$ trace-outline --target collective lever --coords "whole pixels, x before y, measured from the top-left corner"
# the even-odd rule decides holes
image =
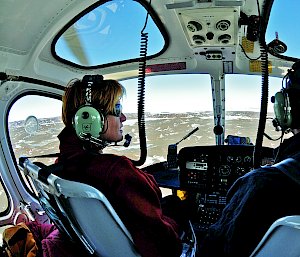
[[[186,139],[193,134],[198,130],[199,130],[199,127],[196,127],[195,129],[190,132],[179,141],[178,142],[174,144],[170,144],[168,147],[168,151],[167,158],[168,169],[173,169],[178,167],[177,156],[177,145],[181,142]]]

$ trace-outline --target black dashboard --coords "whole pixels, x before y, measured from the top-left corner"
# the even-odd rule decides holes
[[[197,207],[197,211],[195,219],[193,222],[195,228],[200,232],[205,233],[209,226],[217,221],[226,203],[226,196],[229,189],[236,180],[253,169],[253,158],[254,146],[246,145],[222,145],[218,146],[204,146],[188,147],[181,149],[178,156],[180,188],[189,192],[191,198],[193,197]],[[263,148],[263,164],[272,163],[273,153],[273,149],[269,148]]]
[[[198,233],[205,233],[209,226],[217,221],[226,203],[226,196],[229,189],[237,179],[253,169],[253,158],[254,146],[250,145],[221,145],[217,146],[198,146],[182,148],[179,152],[177,158],[178,164],[177,168],[168,169],[167,163],[164,164],[164,168],[157,169],[158,165],[154,170],[156,171],[152,173],[161,187],[167,187],[176,190],[182,190],[187,192],[187,196],[194,202],[197,210],[193,221],[192,222]],[[262,147],[262,165],[268,164],[272,164],[273,158],[273,148]]]

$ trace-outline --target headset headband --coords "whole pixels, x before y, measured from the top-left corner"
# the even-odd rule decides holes
[[[85,75],[82,80],[82,83],[86,85],[88,85],[90,82],[93,86],[94,82],[96,84],[100,84],[103,80],[103,76],[101,75]]]
[[[85,104],[87,105],[91,105],[92,103],[92,95],[91,90],[94,84],[99,85],[103,80],[103,76],[101,75],[85,75],[82,80],[84,87],[86,87],[85,96]]]

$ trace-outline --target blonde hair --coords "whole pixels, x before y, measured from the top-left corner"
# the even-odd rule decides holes
[[[93,85],[91,91],[92,98],[91,101],[92,106],[98,110],[101,111],[104,116],[111,112],[115,112],[115,106],[118,101],[120,101],[125,93],[125,89],[117,80],[104,80],[99,84]],[[72,79],[66,86],[64,94],[62,97],[63,106],[62,104],[62,120],[67,127],[72,125],[73,118],[78,109],[85,104],[85,91],[86,87],[81,80],[77,79]]]

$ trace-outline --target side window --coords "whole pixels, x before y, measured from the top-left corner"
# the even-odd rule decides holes
[[[7,195],[5,191],[1,181],[0,182],[0,214],[4,212],[8,209],[8,200]]]
[[[61,108],[62,104],[60,100],[54,99],[49,97],[37,95],[26,95],[17,100],[12,106],[9,113],[9,134],[16,161],[21,156],[28,156],[28,157],[45,155],[49,154],[58,153],[59,149],[59,142],[57,136],[64,126],[61,117]],[[40,158],[36,157],[31,160],[34,161],[40,161],[48,165],[54,162],[55,158]]]

